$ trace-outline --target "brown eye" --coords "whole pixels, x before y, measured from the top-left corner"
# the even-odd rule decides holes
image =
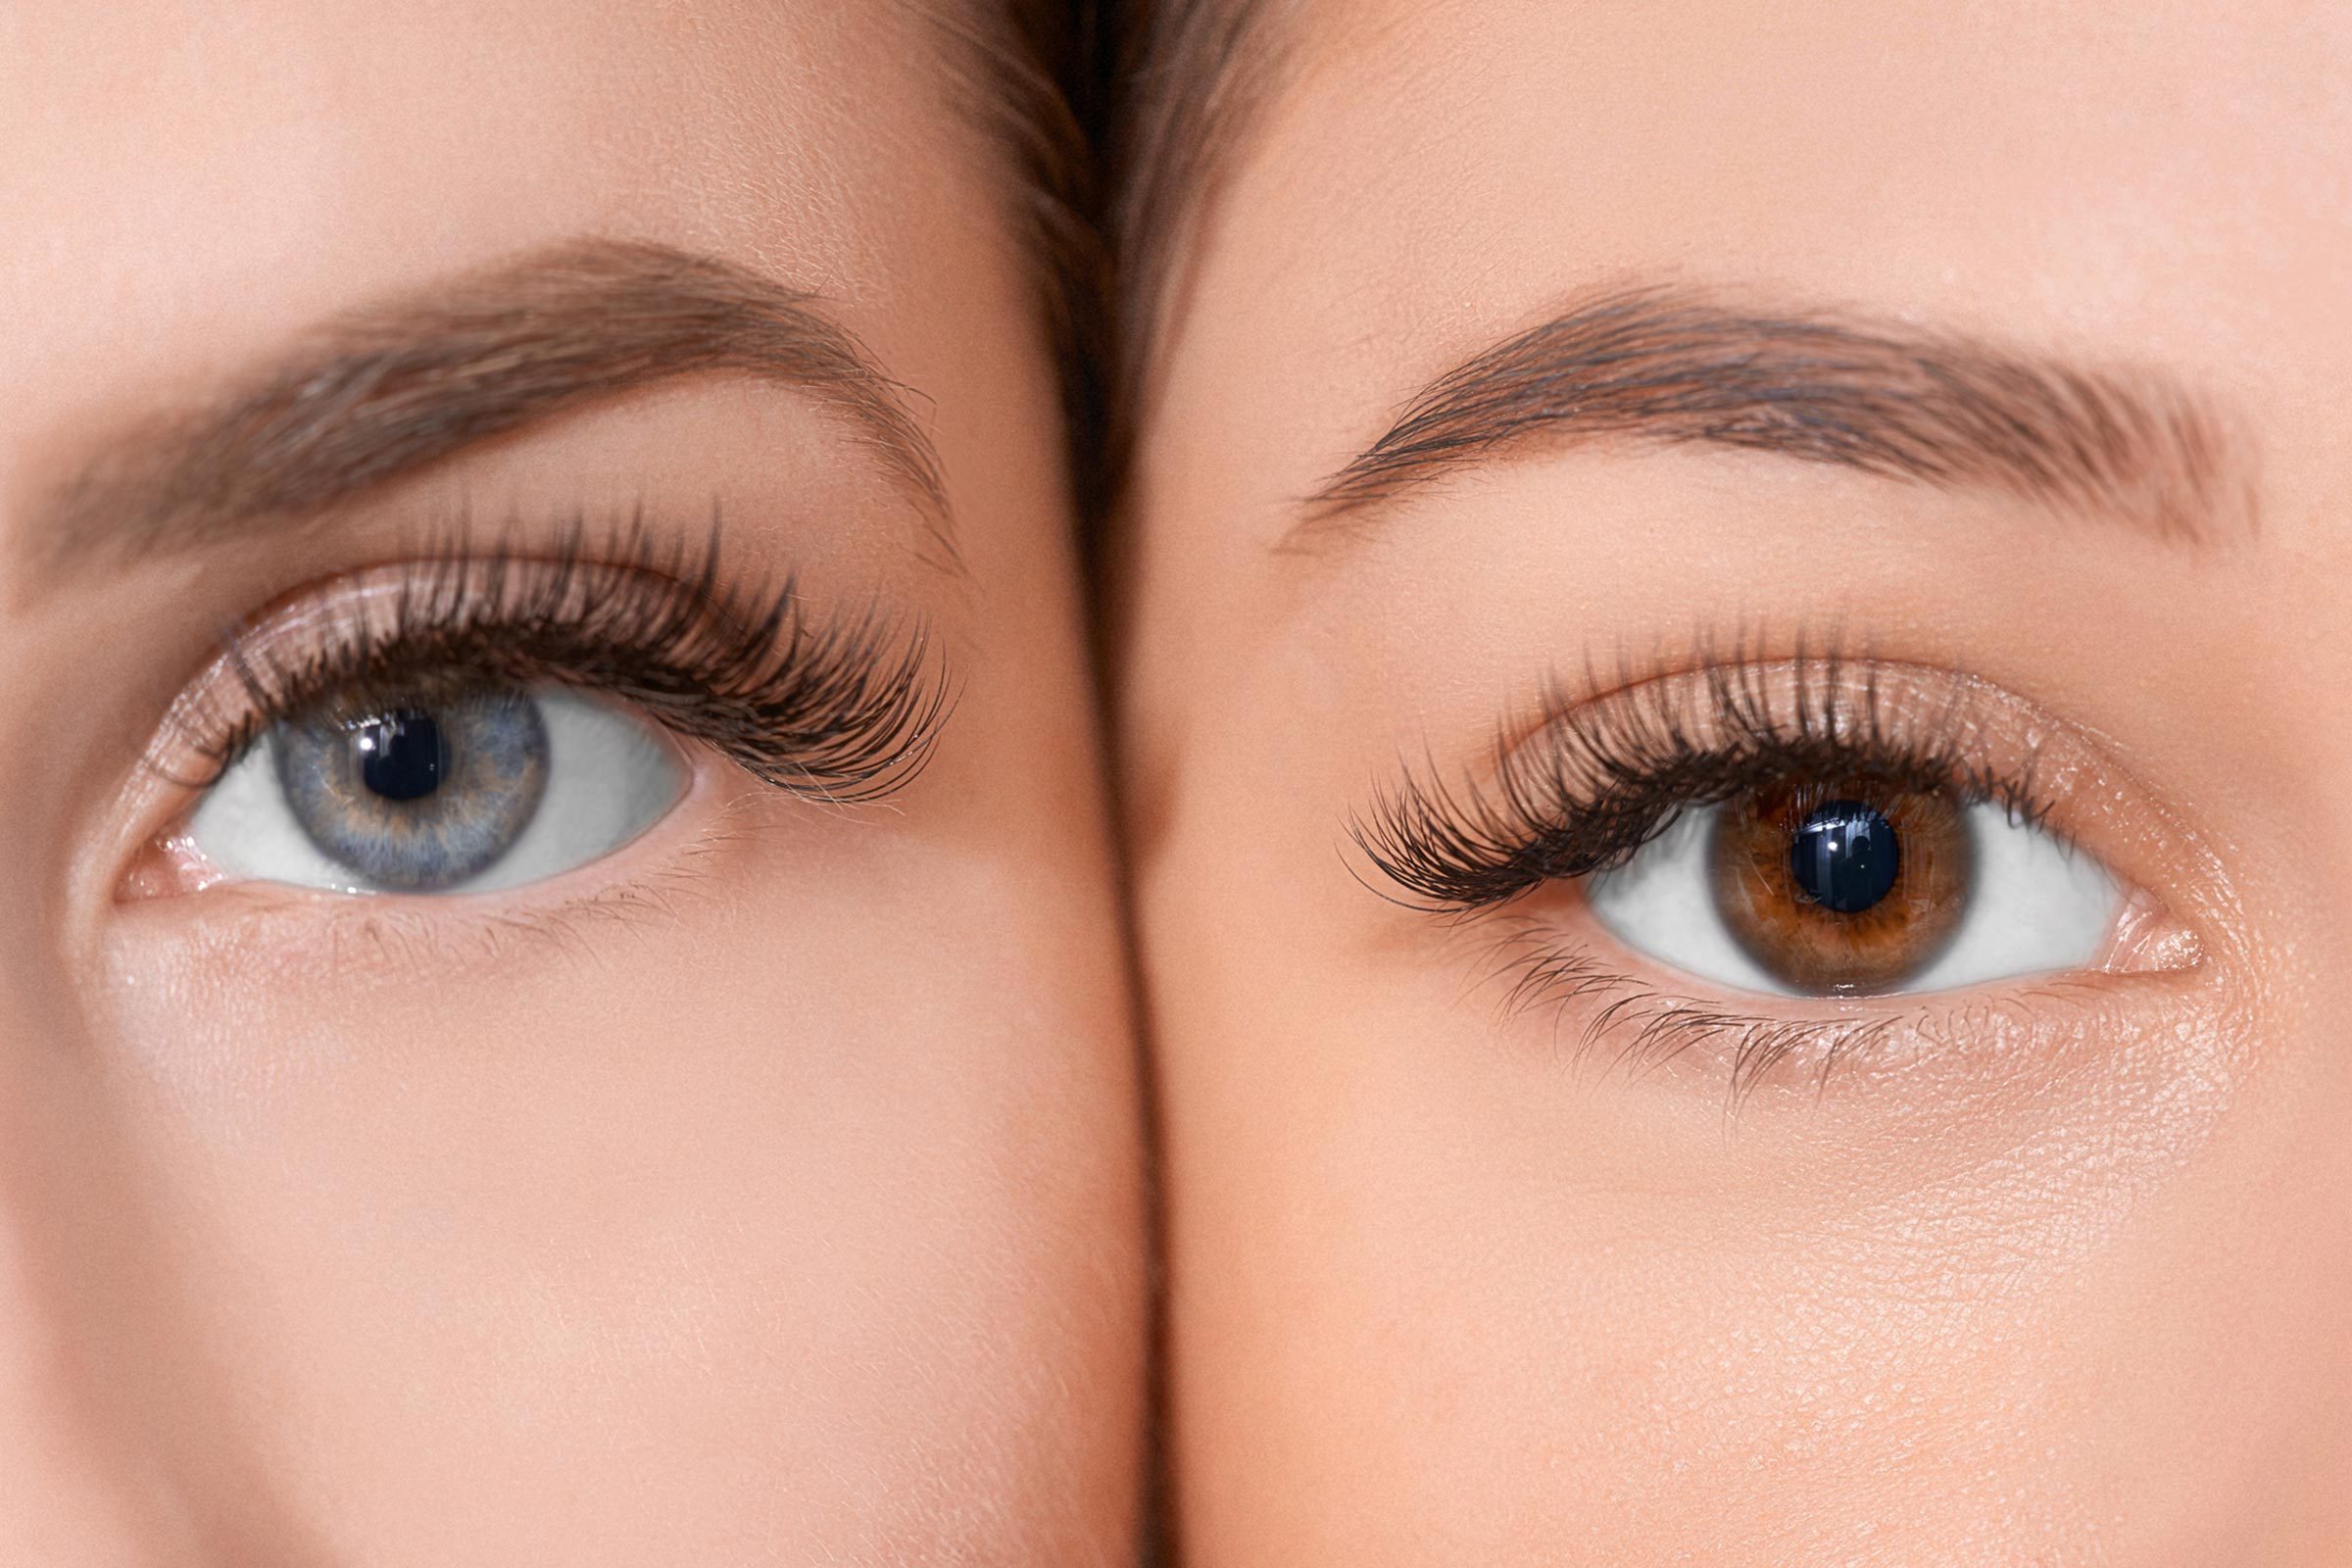
[[[1864,778],[1758,790],[1726,803],[1717,815],[1708,856],[1712,890],[1726,925],[1742,950],[1776,979],[1794,989],[1825,995],[1887,990],[1925,968],[1948,944],[1966,909],[1972,875],[1972,849],[1964,808],[1946,794],[1894,788]]]

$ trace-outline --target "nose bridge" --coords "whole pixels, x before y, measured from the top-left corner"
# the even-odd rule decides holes
[[[72,991],[21,905],[0,915],[0,1562],[132,1564],[194,1560],[170,1545],[168,1491],[142,1458],[135,1391],[144,1368],[137,1327],[138,1210],[120,1138],[72,1005]]]

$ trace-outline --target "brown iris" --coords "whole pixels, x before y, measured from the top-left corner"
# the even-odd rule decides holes
[[[1971,845],[1963,808],[1945,792],[1903,789],[1864,777],[1768,788],[1727,801],[1717,817],[1709,854],[1714,896],[1732,933],[1747,954],[1785,985],[1817,994],[1865,993],[1888,989],[1926,966],[1947,944],[1965,908],[1971,874]]]

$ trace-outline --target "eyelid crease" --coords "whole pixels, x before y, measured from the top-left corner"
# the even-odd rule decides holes
[[[875,800],[905,787],[926,763],[953,704],[953,687],[921,620],[900,620],[875,608],[848,617],[817,620],[794,582],[738,584],[722,568],[719,518],[701,543],[656,537],[640,510],[592,538],[586,519],[572,518],[550,548],[524,552],[508,534],[478,550],[462,520],[439,545],[396,565],[348,574],[303,591],[286,607],[228,630],[221,655],[173,705],[146,760],[151,769],[186,789],[205,789],[275,723],[301,717],[333,720],[422,686],[562,682],[622,700],[678,736],[710,744],[755,779],[834,805]],[[201,760],[200,776],[182,777],[172,765],[189,756]]]

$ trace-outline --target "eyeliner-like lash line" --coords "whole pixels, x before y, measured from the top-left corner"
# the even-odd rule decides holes
[[[389,612],[331,600],[300,643],[272,632],[278,616],[233,629],[222,641],[237,697],[175,708],[170,731],[185,752],[207,760],[208,777],[177,780],[198,788],[213,781],[275,723],[340,720],[429,691],[468,685],[568,684],[630,704],[679,736],[707,743],[763,783],[835,804],[873,800],[904,787],[925,764],[953,704],[953,688],[924,624],[871,609],[840,619],[815,620],[797,582],[733,584],[721,564],[721,527],[715,514],[702,544],[659,537],[640,511],[595,537],[583,517],[570,520],[551,548],[526,552],[508,529],[490,549],[475,551],[463,521],[436,547],[354,579],[392,587]]]

